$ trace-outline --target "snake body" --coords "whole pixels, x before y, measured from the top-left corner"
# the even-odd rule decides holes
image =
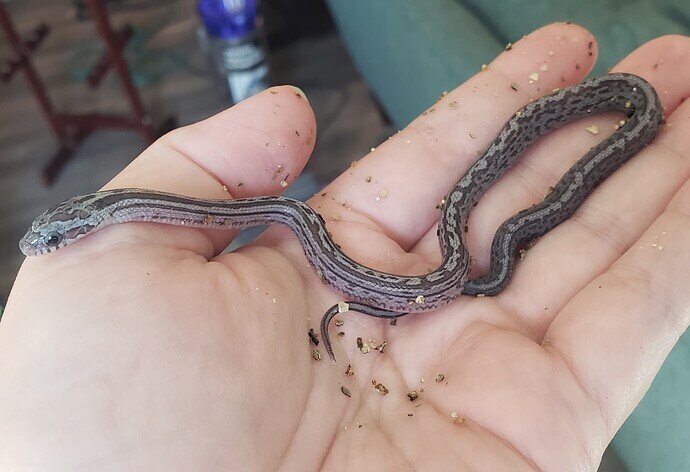
[[[393,318],[413,312],[428,311],[450,302],[462,294],[496,295],[511,278],[517,246],[544,234],[572,215],[592,190],[614,171],[653,139],[662,119],[662,107],[652,86],[638,76],[616,73],[586,80],[576,86],[556,91],[527,105],[512,116],[495,139],[449,192],[442,205],[438,231],[441,253],[441,265],[430,273],[410,276],[386,273],[363,266],[347,256],[331,238],[322,217],[305,203],[284,196],[269,196],[232,200],[205,200],[141,189],[123,189],[103,191],[72,198],[53,207],[37,218],[19,244],[25,255],[44,254],[58,249],[110,224],[134,221],[154,222],[202,228],[224,228],[274,224],[286,225],[296,234],[312,267],[325,282],[355,301],[334,306],[325,313],[321,325],[322,336],[329,355],[334,359],[328,332],[328,323],[344,306],[371,316]],[[577,119],[606,111],[620,111],[627,116],[615,133],[590,150],[569,169],[543,201],[511,217],[498,228],[492,244],[489,273],[476,280],[467,280],[470,267],[470,257],[464,243],[468,213],[486,189],[508,170],[535,139]]]

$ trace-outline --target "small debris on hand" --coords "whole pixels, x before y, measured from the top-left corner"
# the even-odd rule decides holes
[[[318,346],[319,342],[318,338],[312,327],[311,329],[309,329],[308,335],[311,343],[312,343],[316,346]]]
[[[596,136],[599,132],[598,126],[596,125],[592,125],[584,128],[586,129],[585,130]]]
[[[384,396],[388,394],[389,392],[389,390],[381,383],[377,383],[374,387],[375,391],[376,389],[380,395]]]

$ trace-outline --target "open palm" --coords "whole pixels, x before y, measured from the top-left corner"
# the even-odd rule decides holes
[[[655,142],[603,183],[573,217],[540,239],[523,257],[508,288],[497,297],[463,298],[440,310],[401,318],[396,326],[352,312],[343,314],[331,327],[338,363],[317,359],[306,333],[341,296],[322,283],[307,265],[298,242],[286,228],[274,228],[237,252],[219,255],[236,234],[141,223],[114,225],[54,254],[27,260],[18,276],[0,330],[0,470],[308,470],[523,470],[594,470],[613,435],[643,395],[668,352],[688,324],[690,170],[690,103],[680,104],[690,92],[690,39],[666,36],[641,47],[615,69],[642,76],[656,86],[668,120]],[[325,217],[334,238],[348,255],[367,266],[402,275],[427,272],[439,264],[435,206],[516,110],[529,100],[583,79],[595,59],[597,47],[589,34],[575,25],[557,24],[532,33],[359,162],[308,203]],[[174,131],[143,153],[106,188],[140,187],[206,198],[228,198],[280,193],[282,180],[292,181],[302,169],[314,145],[315,119],[302,93],[290,87],[276,87],[201,123]],[[541,140],[485,195],[470,218],[468,235],[474,278],[487,267],[492,233],[505,218],[538,201],[580,155],[611,132],[618,117],[610,115],[575,123]]]

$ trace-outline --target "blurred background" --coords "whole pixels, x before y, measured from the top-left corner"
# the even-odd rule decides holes
[[[172,128],[199,121],[270,85],[289,83],[304,89],[316,114],[319,127],[315,152],[303,175],[286,192],[300,200],[310,197],[350,164],[410,121],[446,91],[453,89],[498,54],[508,43],[549,22],[569,20],[587,27],[599,39],[599,61],[593,74],[601,74],[636,47],[661,34],[690,34],[690,2],[686,0],[429,0],[175,0],[0,0],[0,275],[0,307],[4,305],[22,258],[16,244],[34,217],[50,205],[74,195],[95,191],[124,167],[154,139]],[[686,334],[669,358],[646,397],[616,437],[602,464],[601,471],[690,470],[690,403],[682,393],[690,389],[690,339]]]

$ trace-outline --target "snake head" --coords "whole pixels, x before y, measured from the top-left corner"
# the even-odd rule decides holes
[[[88,203],[87,195],[67,200],[47,210],[33,221],[31,227],[21,239],[19,245],[21,252],[28,256],[32,256],[46,254],[70,244],[87,234],[100,225],[102,218]]]

